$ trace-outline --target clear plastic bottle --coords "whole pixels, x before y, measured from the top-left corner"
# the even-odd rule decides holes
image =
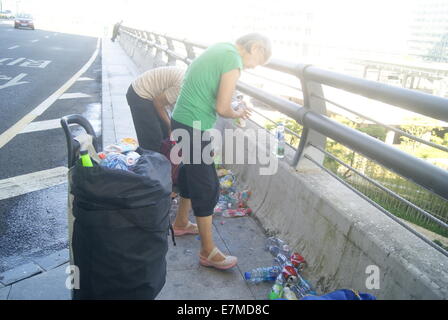
[[[287,265],[290,264],[290,260],[287,257],[287,256],[281,253],[278,253],[276,257],[274,259],[275,262],[282,268]]]
[[[275,282],[271,290],[268,295],[268,297],[270,300],[274,300],[282,298],[283,294],[283,283],[284,283],[282,274],[279,274],[277,277]]]
[[[298,299],[295,293],[287,286],[283,288],[283,297],[288,300],[298,300]]]
[[[268,250],[270,246],[282,246],[286,244],[284,241],[278,238],[274,237],[269,237],[266,241],[265,249]]]
[[[284,158],[285,150],[285,131],[284,124],[281,122],[280,121],[277,125],[276,135],[277,141],[277,147],[276,154],[278,158]]]
[[[101,161],[100,165],[111,169],[117,169],[129,171],[126,159],[126,156],[120,153],[108,153],[106,157],[106,158]]]
[[[277,266],[274,266],[270,267],[263,267],[254,269],[248,272],[245,272],[244,277],[245,275],[245,280],[252,283],[259,283],[265,281],[275,281],[278,276],[281,272],[281,269]]]
[[[268,251],[275,257],[276,257],[280,254],[284,255],[288,259],[289,259],[291,252],[291,251],[288,245],[284,244],[285,245],[277,246],[273,245],[268,247]]]
[[[316,295],[315,291],[309,283],[309,282],[304,279],[300,274],[297,274],[298,280],[296,284],[292,286],[291,285],[291,290],[295,293],[298,298],[302,298],[306,295]]]

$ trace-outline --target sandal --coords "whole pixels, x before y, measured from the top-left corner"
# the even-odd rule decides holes
[[[212,267],[222,270],[224,270],[229,269],[233,267],[237,264],[237,257],[233,256],[226,256],[216,247],[211,251],[211,252],[207,258],[206,258],[201,255],[199,255],[200,261],[201,266]],[[221,261],[213,261],[211,260],[217,253],[221,253],[224,257],[225,256],[225,259]]]
[[[182,228],[177,228],[173,226],[174,235],[176,236],[189,235],[189,234],[194,235],[199,234],[199,230],[198,229],[197,224],[192,223],[189,221],[186,227]]]

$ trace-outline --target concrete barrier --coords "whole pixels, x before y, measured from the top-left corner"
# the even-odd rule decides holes
[[[293,249],[301,253],[309,263],[309,277],[321,293],[343,288],[351,288],[364,292],[368,292],[382,299],[448,299],[448,258],[411,233],[321,169],[311,163],[307,163],[306,168],[297,170],[286,163],[293,158],[293,150],[288,147],[286,158],[279,161],[277,174],[269,176],[260,175],[260,165],[226,165],[237,175],[240,182],[252,190],[252,196],[249,203],[256,217],[268,233],[273,234],[288,242]],[[254,140],[246,139],[245,151],[254,150]],[[374,281],[375,271],[379,272],[378,282]],[[248,128],[258,128],[252,124]],[[225,127],[231,127],[229,121]]]
[[[154,57],[155,55],[155,49],[148,48],[147,45],[137,41],[125,34],[123,32],[119,39],[120,44],[125,51],[130,57],[141,71],[143,72],[152,68],[156,66]]]
[[[239,182],[252,189],[252,196],[249,203],[254,212],[254,216],[268,233],[276,235],[289,243],[293,249],[301,253],[308,260],[309,268],[307,274],[320,293],[343,288],[351,288],[364,292],[368,292],[382,299],[448,299],[448,258],[408,231],[318,167],[309,162],[301,169],[297,170],[288,164],[287,160],[292,158],[293,150],[288,147],[286,159],[279,161],[277,174],[271,175],[260,175],[260,164],[244,165],[227,165],[238,177]],[[127,37],[121,37],[119,42],[142,71],[154,66],[153,58]],[[247,139],[245,151],[262,148],[255,140]],[[222,128],[233,127],[229,121],[219,123]],[[257,129],[258,127],[249,122],[248,128]]]

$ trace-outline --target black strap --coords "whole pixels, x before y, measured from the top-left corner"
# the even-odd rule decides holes
[[[174,235],[174,231],[171,223],[170,222],[170,227],[171,235],[174,247],[175,246],[176,246],[175,236]]]

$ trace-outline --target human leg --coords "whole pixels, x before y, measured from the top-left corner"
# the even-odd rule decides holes
[[[160,148],[165,134],[161,124],[161,122],[151,100],[145,99],[137,95],[131,85],[128,90],[126,96],[131,112],[139,144],[144,149],[151,150],[156,152],[160,152]]]

